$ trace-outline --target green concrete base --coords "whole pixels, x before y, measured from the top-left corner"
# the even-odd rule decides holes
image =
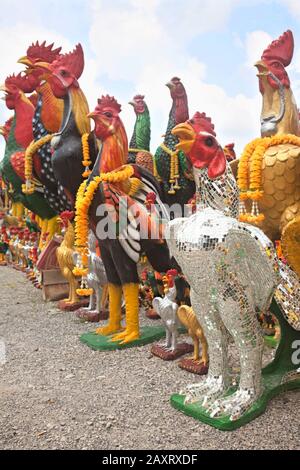
[[[109,351],[121,349],[126,349],[126,348],[143,346],[152,343],[161,339],[165,337],[166,333],[165,327],[161,326],[146,326],[141,328],[141,335],[139,339],[127,344],[120,344],[120,342],[111,342],[112,335],[106,336],[98,335],[94,332],[85,333],[80,337],[80,341],[90,347],[91,349],[103,351]],[[178,334],[185,334],[186,332],[185,327],[178,327]]]
[[[144,346],[145,345],[159,340],[165,336],[165,328],[161,326],[146,326],[141,329],[141,335],[139,339],[135,340],[130,343],[126,344],[120,344],[120,342],[111,342],[111,336],[106,336],[98,335],[93,332],[86,333],[80,336],[80,341],[82,342],[91,348],[91,349],[103,351],[109,351],[134,347]]]
[[[229,417],[225,415],[218,418],[211,418],[205,409],[197,404],[184,405],[184,396],[176,394],[171,396],[171,403],[173,407],[194,418],[202,422],[221,430],[234,430],[253,420],[264,412],[270,400],[275,396],[282,392],[300,388],[300,379],[299,364],[293,363],[293,354],[295,350],[294,342],[300,340],[300,332],[295,330],[286,322],[276,301],[273,299],[270,310],[277,318],[279,322],[281,330],[281,334],[273,361],[262,370],[262,375],[264,390],[262,395],[245,414],[235,421],[231,421]],[[229,393],[234,393],[234,388]]]
[[[295,389],[300,388],[300,379],[283,384],[274,385],[274,377],[265,376],[264,379],[265,390],[263,394],[247,412],[240,418],[232,422],[227,415],[219,418],[211,418],[204,408],[196,404],[192,404],[184,405],[184,395],[174,394],[171,397],[171,403],[173,407],[181,411],[185,414],[194,418],[204,423],[221,430],[228,431],[232,431],[246,424],[265,412],[269,401],[275,396],[282,392]],[[233,393],[234,389],[230,392]]]

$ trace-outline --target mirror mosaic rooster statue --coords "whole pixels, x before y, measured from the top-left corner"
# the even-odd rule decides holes
[[[186,153],[192,165],[198,194],[197,212],[188,218],[178,218],[169,223],[169,247],[190,284],[192,305],[204,330],[208,343],[210,363],[208,377],[200,383],[191,385],[182,391],[183,397],[173,396],[172,401],[175,406],[217,427],[231,429],[240,425],[263,411],[263,405],[256,406],[262,398],[271,397],[262,374],[262,361],[263,341],[256,313],[268,309],[275,293],[280,287],[283,275],[288,275],[287,271],[283,272],[272,243],[260,229],[238,221],[239,197],[238,187],[228,164],[223,150],[216,139],[215,131],[210,119],[204,114],[196,113],[193,119],[177,126],[172,131],[179,139],[178,147]],[[269,376],[269,387],[278,393],[284,383],[289,387],[300,386],[300,374],[290,360],[286,361],[284,374],[281,368],[283,364],[276,370],[283,347],[279,346],[273,365],[274,373]],[[240,375],[238,388],[233,392],[228,361],[228,332],[232,337],[239,354],[240,364]],[[286,341],[285,331],[292,329],[285,319],[285,312],[276,304],[275,312],[279,317],[282,330],[281,345]],[[279,381],[272,382],[279,370],[282,374]],[[296,382],[290,383],[291,369]],[[206,266],[206,270],[199,270],[199,266]],[[300,334],[293,331],[293,338]]]

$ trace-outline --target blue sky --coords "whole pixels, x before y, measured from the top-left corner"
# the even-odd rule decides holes
[[[86,64],[80,83],[89,100],[90,108],[95,106],[97,97],[104,93],[113,94],[121,103],[123,108],[122,115],[130,138],[134,121],[133,109],[127,104],[135,93],[144,93],[149,106],[152,120],[152,152],[156,148],[166,127],[171,102],[168,90],[164,85],[173,75],[179,76],[185,84],[189,99],[190,113],[205,111],[215,123],[218,137],[221,143],[236,142],[238,152],[253,138],[258,136],[261,98],[259,94],[256,73],[253,65],[270,41],[290,28],[294,33],[296,47],[292,66],[288,69],[296,99],[300,102],[300,22],[300,0],[191,0],[187,2],[180,0],[28,0],[21,9],[20,0],[0,0],[1,11],[0,26],[0,80],[4,81],[7,74],[21,70],[15,61],[25,53],[29,43],[38,39],[53,41],[67,51],[78,42],[82,43],[85,52]],[[1,123],[10,115],[3,102],[0,106],[0,117]],[[3,153],[3,143],[0,152]]]

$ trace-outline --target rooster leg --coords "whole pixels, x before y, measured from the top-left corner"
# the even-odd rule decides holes
[[[69,280],[69,284],[70,288],[69,293],[69,297],[65,302],[65,303],[72,304],[79,302],[79,298],[76,292],[76,290],[78,287],[78,282],[72,275]]]
[[[17,203],[13,203],[15,204],[15,209],[14,207],[15,212],[16,213],[12,215],[14,215],[18,218],[22,218],[24,214],[24,207],[22,203],[20,202],[15,202]]]
[[[262,385],[261,372],[263,344],[260,328],[255,312],[255,305],[249,292],[245,291],[244,287],[235,283],[237,301],[232,298],[224,300],[220,300],[218,305],[226,328],[232,336],[239,353],[240,361],[240,380],[238,390],[228,397],[221,396],[207,408],[211,417],[218,417],[224,415],[230,416],[230,420],[235,420],[241,417],[253,404],[263,391]]]
[[[41,222],[41,232],[39,244],[39,249],[42,250],[44,246],[45,242],[44,241],[44,234],[47,233],[47,225],[48,221],[47,219],[43,219]]]
[[[101,297],[100,306],[101,309],[105,309],[107,305],[108,301],[109,290],[108,289],[108,284],[105,284],[102,289],[102,293]]]
[[[129,283],[123,285],[123,290],[125,302],[126,310],[126,329],[121,333],[113,337],[111,341],[121,341],[121,344],[129,343],[139,338],[140,334],[139,333],[139,283]]]
[[[197,336],[195,335],[192,336],[194,347],[194,353],[192,357],[193,360],[197,362],[199,361],[199,340]]]
[[[205,364],[203,365],[207,365],[208,363],[208,344],[202,328],[197,330],[197,335],[200,340],[202,348],[202,353],[201,362]],[[199,342],[197,339],[198,345],[198,361],[199,359]]]
[[[102,290],[100,286],[98,285],[97,289],[95,289],[94,294],[95,303],[94,310],[95,310],[99,313],[101,310],[101,300]]]
[[[121,330],[121,310],[122,290],[121,286],[114,284],[110,283],[108,284],[109,300],[109,322],[107,326],[96,329],[96,334],[103,335],[109,335],[117,332]]]
[[[89,305],[87,309],[87,310],[92,311],[96,310],[97,306],[98,306],[98,302],[96,300],[97,293],[93,292],[90,296]]]
[[[203,325],[206,337],[210,346],[210,365],[207,378],[203,381],[186,386],[180,393],[185,396],[185,403],[190,403],[199,402],[202,406],[206,407],[220,397],[224,395],[231,385],[228,364],[227,354],[228,346],[226,333],[224,325],[221,320],[218,310],[213,302],[191,289],[191,300],[193,308],[198,318],[199,323]]]
[[[58,227],[57,216],[56,216],[48,220],[47,221],[47,227],[46,229],[48,234],[47,241],[50,241],[53,237],[57,231]]]

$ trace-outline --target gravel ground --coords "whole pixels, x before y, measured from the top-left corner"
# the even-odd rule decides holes
[[[97,352],[80,343],[78,335],[96,327],[92,325],[80,323],[72,313],[62,313],[51,303],[44,303],[41,299],[41,292],[35,289],[22,273],[3,266],[0,270],[1,297],[0,302],[0,337],[6,342],[7,362],[0,366],[0,449],[7,449],[192,449],[300,449],[300,391],[287,393],[274,399],[263,416],[235,432],[222,432],[200,423],[173,409],[169,403],[170,394],[180,389],[182,385],[199,379],[182,370],[174,363],[166,363],[150,355],[150,346],[113,352]]]

